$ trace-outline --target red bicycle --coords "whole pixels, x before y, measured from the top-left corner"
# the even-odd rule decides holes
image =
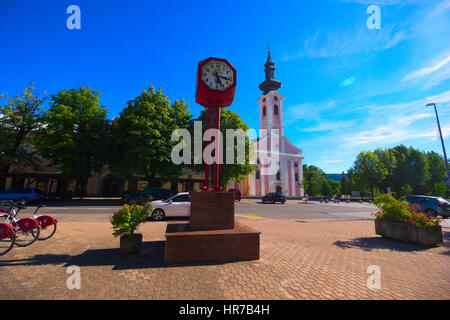
[[[18,212],[26,207],[25,205],[11,201],[10,204],[10,208],[7,212],[3,212],[2,215],[6,217],[5,219],[5,223],[12,227],[15,233],[15,239],[14,244],[20,247],[28,246],[35,242],[39,236],[40,232],[40,224],[36,219],[32,218],[25,218],[19,219]],[[6,226],[2,227],[7,230]]]
[[[57,226],[58,221],[53,217],[49,215],[44,215],[38,216],[37,213],[40,208],[45,207],[45,205],[38,205],[32,217],[34,219],[39,222],[40,228],[40,232],[38,236],[38,240],[46,240],[50,238],[55,234]]]
[[[0,256],[5,254],[10,251],[13,246],[14,246],[16,238],[16,231],[10,224],[4,223],[0,223]]]

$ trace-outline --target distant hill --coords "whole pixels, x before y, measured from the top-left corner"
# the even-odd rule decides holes
[[[327,174],[328,179],[331,180],[340,182],[341,180],[341,174],[333,173],[329,174]]]

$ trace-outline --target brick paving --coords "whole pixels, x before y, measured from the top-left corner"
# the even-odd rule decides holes
[[[54,237],[46,241],[39,241],[26,248],[16,247],[0,258],[0,300],[7,299],[286,299],[450,299],[450,229],[443,228],[445,243],[442,247],[427,248],[385,239],[375,234],[373,221],[342,221],[326,219],[280,220],[248,221],[243,222],[261,232],[261,260],[220,264],[177,266],[165,266],[163,262],[165,222],[147,222],[140,228],[144,241],[143,249],[137,256],[123,256],[119,254],[119,239],[112,237],[110,224],[106,222],[61,222]],[[369,276],[366,269],[371,265],[379,266],[381,273],[381,289],[368,289],[366,283]],[[66,283],[69,276],[68,267],[72,265],[80,266],[81,273],[81,289],[68,289]]]

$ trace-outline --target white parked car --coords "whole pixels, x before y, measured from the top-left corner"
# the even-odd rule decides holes
[[[189,192],[184,192],[176,195],[165,200],[159,200],[150,202],[150,205],[154,205],[155,209],[151,212],[149,210],[148,215],[149,217],[156,221],[160,221],[166,217],[170,217],[189,216],[190,212],[191,198]]]

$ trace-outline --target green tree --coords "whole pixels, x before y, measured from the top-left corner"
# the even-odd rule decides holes
[[[312,196],[318,196],[320,195],[327,196],[331,195],[332,189],[327,179],[327,175],[323,171],[317,167],[313,165],[309,166],[305,164],[303,166],[303,183],[305,194]]]
[[[407,158],[409,166],[409,177],[408,182],[412,187],[415,193],[421,194],[425,194],[429,190],[431,186],[428,186],[427,183],[429,180],[429,167],[426,156],[424,153],[411,147],[408,150],[408,156]]]
[[[438,189],[441,191],[443,182],[445,186],[445,179],[447,176],[446,171],[446,167],[444,159],[441,156],[434,152],[427,152],[426,156],[428,164],[429,172],[427,184],[429,186],[434,186],[439,183]]]
[[[257,165],[251,163],[250,159],[255,155],[250,154],[252,149],[250,147],[252,143],[249,139],[248,135],[245,135],[245,156],[244,163],[238,163],[237,159],[238,153],[238,138],[235,136],[232,146],[227,145],[226,134],[226,129],[241,130],[245,133],[249,130],[248,125],[242,120],[238,114],[232,111],[221,107],[220,112],[220,130],[222,134],[223,156],[224,163],[219,166],[219,185],[226,186],[231,178],[232,179],[237,182],[244,181],[247,177],[258,169]],[[207,118],[207,110],[203,109],[199,117],[195,121],[202,121],[202,136],[206,130]],[[226,163],[227,155],[227,150],[234,150],[234,163],[230,164]],[[204,171],[204,164],[200,165],[193,165],[192,167],[199,171]],[[211,124],[215,124],[215,115],[213,112],[211,120]],[[191,133],[194,133],[194,122],[191,122]],[[203,151],[205,146],[205,142],[203,142]]]
[[[85,194],[85,188],[92,171],[98,171],[103,167],[105,159],[105,145],[108,122],[106,118],[107,111],[104,106],[101,106],[99,100],[100,92],[92,90],[88,87],[80,87],[76,89],[60,90],[56,95],[51,95],[50,108],[43,112],[43,125],[38,132],[37,146],[40,154],[51,161],[51,165],[57,165],[59,170],[64,176],[77,181],[77,187],[82,196]]]
[[[413,192],[413,188],[407,183],[405,184],[401,187],[400,192],[398,192],[399,196],[407,196],[412,194]]]
[[[442,197],[446,197],[448,188],[447,187],[445,183],[446,182],[439,182],[433,184],[431,195],[436,196]]]
[[[109,134],[110,140],[109,146],[108,161],[113,172],[126,179],[135,174],[145,176],[150,185],[155,185],[156,175],[174,183],[182,173],[182,165],[176,165],[172,163],[171,156],[172,148],[178,143],[171,140],[172,133],[178,128],[188,128],[191,116],[188,106],[184,100],[175,100],[171,105],[168,98],[160,90],[156,91],[151,85],[147,91],[143,89],[141,94],[134,99],[127,102],[127,106],[120,114],[119,118],[114,120]]]
[[[395,170],[397,166],[397,161],[395,157],[392,149],[380,150],[382,149],[376,149],[374,152],[377,156],[382,165],[386,168],[387,173],[385,177],[380,181],[380,187],[383,192],[386,192],[389,187],[392,189],[392,185],[393,185],[396,178],[395,174]]]
[[[321,184],[321,195],[328,197],[332,195],[333,190],[328,180],[326,179],[322,179]]]
[[[356,180],[362,188],[370,192],[372,199],[374,196],[375,188],[380,187],[382,181],[387,174],[387,170],[378,158],[376,154],[372,152],[368,151],[369,152],[360,152],[355,161],[353,167],[355,178]]]
[[[348,176],[348,175],[343,172],[342,171],[341,178],[341,193],[344,195],[351,195],[351,190],[352,192],[351,186],[351,182]]]
[[[397,165],[394,171],[392,186],[394,191],[399,192],[404,184],[408,183],[412,188],[414,193],[425,194],[431,186],[427,186],[427,182],[429,179],[429,168],[425,154],[420,151],[413,148],[412,147],[408,148],[403,145],[401,145],[391,149],[396,159]]]
[[[342,193],[341,186],[341,182],[332,180],[328,180],[328,182],[331,188],[331,192],[330,195],[332,196],[336,195],[340,196]]]
[[[12,165],[21,166],[36,166],[37,162],[33,148],[26,148],[27,145],[32,143],[32,132],[39,128],[41,119],[40,111],[40,107],[44,100],[35,94],[35,86],[31,82],[24,90],[22,95],[17,95],[13,97],[9,97],[5,95],[0,97],[8,101],[7,105],[0,106],[0,173],[4,174],[8,173]],[[0,189],[5,188],[6,176],[0,176]]]

